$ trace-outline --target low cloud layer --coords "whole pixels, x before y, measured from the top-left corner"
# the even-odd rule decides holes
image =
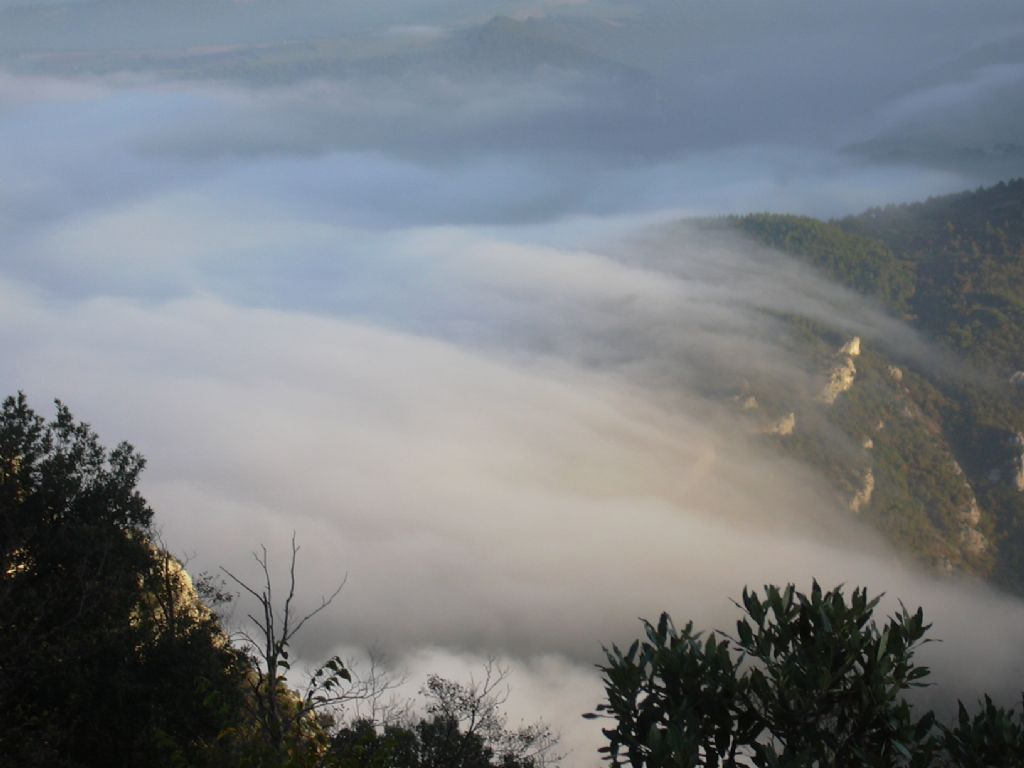
[[[637,633],[637,618],[667,610],[707,627],[729,627],[735,612],[729,601],[744,585],[786,581],[861,584],[925,607],[943,643],[929,650],[946,695],[995,691],[1021,673],[1014,638],[1024,629],[1024,610],[1014,601],[913,571],[834,502],[811,473],[768,452],[718,401],[700,396],[708,376],[747,369],[810,389],[813,373],[799,369],[781,337],[753,329],[764,302],[745,289],[742,273],[758,270],[756,254],[721,243],[711,271],[683,232],[675,232],[677,274],[627,264],[595,253],[424,235],[393,273],[407,276],[392,292],[421,304],[410,316],[378,306],[389,318],[259,308],[199,295],[157,302],[120,298],[63,299],[5,281],[0,324],[10,365],[4,384],[25,388],[36,399],[61,396],[108,437],[130,437],[151,460],[144,486],[172,547],[194,555],[193,567],[254,574],[248,552],[260,542],[270,545],[281,573],[291,531],[299,532],[301,593],[310,603],[348,575],[345,591],[300,647],[312,659],[344,646],[379,647],[418,674],[423,659],[495,653],[514,662],[518,704],[552,720],[578,745],[595,736],[575,715],[595,704],[592,670],[602,644],[625,641]],[[759,293],[813,312],[824,286],[782,268],[777,281],[758,279]],[[566,670],[579,696],[570,707],[551,708],[542,686],[551,664]],[[832,306],[850,305],[847,323],[869,332],[876,313],[835,291]],[[988,661],[965,669],[959,660],[968,652]],[[982,640],[961,628],[990,627]]]
[[[193,557],[191,568],[254,574],[248,552],[265,542],[282,571],[292,530],[301,543],[300,592],[311,603],[349,575],[338,601],[302,640],[304,658],[376,645],[407,669],[413,689],[427,671],[465,677],[490,653],[513,664],[513,716],[553,720],[574,750],[569,766],[590,764],[598,732],[576,716],[597,704],[600,646],[636,636],[639,618],[668,610],[701,626],[729,628],[742,586],[785,581],[859,584],[925,608],[942,643],[928,646],[944,702],[1020,680],[1021,605],[980,587],[917,573],[845,511],[811,471],[774,454],[736,414],[727,397],[743,378],[766,380],[789,392],[814,393],[821,380],[773,314],[795,311],[925,364],[949,365],[897,319],[766,250],[677,222],[685,215],[772,209],[828,216],[970,186],[989,172],[957,164],[871,160],[840,145],[896,136],[966,104],[985,110],[1022,77],[1001,51],[964,54],[1013,29],[1004,3],[992,3],[987,15],[951,3],[923,17],[920,4],[863,4],[843,13],[795,2],[783,9],[801,25],[754,34],[759,11],[741,2],[690,7],[684,20],[670,3],[495,3],[485,9],[447,1],[404,15],[361,4],[359,50],[431,52],[431,58],[376,61],[279,81],[135,70],[80,76],[27,74],[23,57],[0,75],[0,331],[3,390],[24,389],[38,408],[61,397],[108,442],[128,438],[150,459],[144,485],[170,546]],[[446,45],[472,34],[494,9],[531,22],[489,30],[507,42],[525,34],[549,60],[540,68],[508,56],[489,69],[459,71]],[[913,20],[931,29],[903,51],[896,44]],[[967,120],[942,141],[982,137]],[[875,53],[853,72],[844,62],[869,48]],[[1012,102],[996,127],[1015,126]]]
[[[972,183],[1022,171],[1024,160],[999,148],[1016,142],[1021,123],[1019,39],[1024,32],[1016,2],[989,1],[982,12],[951,1],[873,2],[824,7],[799,0],[764,5],[746,0],[710,4],[665,2],[542,2],[334,3],[306,0],[284,9],[270,2],[180,4],[160,0],[130,8],[103,0],[66,4],[58,14],[41,3],[0,10],[0,64],[21,72],[189,83],[165,115],[190,115],[188,127],[175,118],[149,124],[147,142],[166,151],[204,159],[260,154],[382,153],[428,165],[513,154],[506,169],[556,162],[572,174],[588,173],[584,187],[615,183],[605,172],[627,166],[646,175],[657,165],[688,165],[696,152],[767,148],[822,152],[869,143],[874,164],[952,170]],[[226,81],[246,86],[224,93],[213,84]],[[906,148],[925,139],[942,148]]]

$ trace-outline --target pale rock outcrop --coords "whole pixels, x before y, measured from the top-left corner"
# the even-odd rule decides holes
[[[742,410],[753,410],[758,408],[759,404],[755,396],[751,395],[743,399],[741,403]]]
[[[830,369],[827,375],[827,381],[819,395],[819,401],[827,405],[833,405],[839,395],[847,391],[853,386],[857,372],[853,359],[861,354],[861,342],[859,337],[854,337],[841,347],[837,354],[840,359],[838,363]]]
[[[979,524],[981,520],[981,511],[976,499],[972,496],[968,510],[964,514],[963,519],[966,524],[973,528]]]
[[[1009,379],[1009,383],[1017,387],[1024,388],[1024,371],[1016,371],[1011,375]]]
[[[872,469],[868,468],[863,476],[861,488],[853,497],[850,502],[849,507],[852,512],[856,513],[869,504],[871,500],[875,486],[875,480]]]
[[[1024,492],[1024,433],[1018,432],[1012,436],[1008,442],[1009,446],[1014,450],[1011,466],[1011,479],[1016,489],[1020,491]]]
[[[872,450],[874,447],[874,442],[872,438],[866,437],[862,443],[862,448],[865,450]]]
[[[976,556],[984,554],[989,548],[989,541],[977,528],[981,520],[981,509],[972,493],[969,507],[962,513],[960,521],[959,540],[961,549],[969,556]]]
[[[975,529],[968,526],[962,526],[959,536],[960,546],[967,555],[977,556],[983,554],[988,550],[989,543],[986,537],[981,533]]]
[[[768,434],[780,436],[788,436],[792,434],[796,426],[796,413],[790,412],[778,420],[768,425],[759,431],[763,434]]]
[[[887,371],[891,379],[892,379],[896,382],[901,382],[903,378],[903,373],[901,369],[895,366],[889,365]]]
[[[212,611],[202,601],[190,575],[178,559],[161,549],[151,545],[151,549],[156,556],[158,571],[157,588],[150,592],[148,598],[154,615],[161,621],[171,624],[185,617],[190,621],[207,621],[212,615]],[[132,618],[137,620],[138,613]]]
[[[856,375],[856,369],[852,357],[848,357],[829,371],[828,379],[819,396],[819,400],[827,405],[832,405],[841,394],[847,391],[853,386]]]
[[[838,354],[850,357],[858,357],[861,353],[861,342],[860,337],[855,336],[841,347]]]
[[[141,602],[129,614],[130,626],[137,627],[143,621],[156,621],[164,632],[175,633],[188,630],[191,625],[209,621],[214,618],[214,613],[203,601],[192,579],[182,562],[161,548],[150,543],[149,548],[155,557],[154,569],[150,574],[152,581],[146,581]],[[224,631],[216,631],[211,638],[217,648],[227,648],[231,642],[230,637]],[[140,578],[140,586],[144,585]]]

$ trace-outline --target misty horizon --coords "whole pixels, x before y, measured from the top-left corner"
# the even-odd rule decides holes
[[[1024,630],[1024,605],[987,585],[918,568],[841,504],[814,469],[772,449],[733,406],[749,381],[814,398],[822,383],[781,316],[791,312],[896,358],[953,377],[975,374],[879,303],[840,287],[775,250],[701,226],[699,218],[767,211],[831,218],[987,185],[1024,174],[1024,19],[1015,0],[973,5],[918,0],[848,4],[586,0],[301,4],[88,0],[67,3],[2,1],[0,17],[0,330],[6,355],[0,378],[8,394],[23,389],[38,407],[58,397],[110,442],[126,438],[149,459],[142,483],[168,546],[198,570],[248,570],[260,543],[283,556],[293,530],[302,548],[300,583],[311,603],[349,574],[345,590],[303,637],[302,659],[379,648],[414,677],[434,671],[464,676],[490,654],[512,663],[512,714],[547,719],[563,732],[570,768],[589,764],[600,730],[577,716],[598,702],[600,647],[627,640],[663,609],[708,628],[729,626],[742,587],[784,582],[862,585],[925,610],[939,642],[923,653],[940,673],[942,706],[959,696],[1015,696],[1023,667],[1012,639]],[[960,662],[970,647],[980,663]]]

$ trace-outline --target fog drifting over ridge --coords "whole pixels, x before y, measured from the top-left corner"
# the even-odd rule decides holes
[[[830,216],[981,184],[991,169],[919,158],[896,163],[843,150],[844,145],[937,126],[933,116],[974,114],[934,140],[970,146],[1014,137],[1021,111],[1003,97],[1021,82],[1011,54],[984,47],[1022,32],[1014,3],[865,3],[839,10],[786,2],[775,19],[752,3],[465,3],[350,4],[356,23],[335,69],[268,82],[250,74],[107,68],[84,74],[65,62],[37,69],[0,43],[0,330],[4,391],[25,390],[37,409],[59,396],[107,442],[128,438],[150,459],[143,487],[174,550],[195,554],[192,568],[250,573],[248,552],[263,541],[280,557],[294,529],[303,548],[300,579],[311,600],[349,573],[349,585],[299,649],[310,659],[344,648],[382,647],[412,672],[462,675],[489,652],[512,661],[515,714],[552,720],[576,750],[566,765],[590,765],[597,729],[576,716],[597,703],[599,646],[636,636],[638,622],[665,609],[702,626],[729,628],[742,586],[785,581],[859,584],[924,607],[943,643],[928,647],[944,695],[1015,694],[1024,613],[1016,601],[915,571],[844,511],[809,470],[773,454],[720,397],[708,397],[712,385],[754,374],[809,394],[820,382],[770,313],[797,311],[924,361],[935,354],[898,320],[767,251],[675,223],[686,215],[771,210]],[[496,11],[514,17],[488,30],[509,52],[468,72],[465,46]],[[350,62],[349,44],[389,54]],[[89,41],[40,31],[76,51]],[[545,60],[536,68],[517,59],[518,46]]]
[[[601,643],[626,640],[637,632],[636,618],[667,610],[705,626],[728,628],[735,611],[728,601],[747,584],[784,581],[862,584],[925,607],[943,643],[929,648],[943,696],[1002,690],[1022,671],[1013,639],[1024,627],[1018,602],[915,572],[840,509],[809,471],[769,454],[727,410],[688,391],[686,367],[701,357],[683,355],[668,387],[660,375],[666,363],[646,356],[661,345],[627,323],[620,329],[636,353],[595,367],[567,356],[502,349],[494,339],[476,348],[348,319],[235,305],[206,296],[149,304],[127,299],[51,300],[4,284],[4,341],[20,384],[37,397],[64,396],[108,435],[130,435],[151,460],[144,487],[173,546],[195,554],[194,569],[226,566],[251,574],[248,547],[268,541],[280,559],[293,529],[303,546],[300,576],[309,600],[349,574],[338,608],[323,617],[299,649],[314,659],[335,647],[380,647],[415,673],[426,671],[424,658],[466,675],[471,660],[493,652],[513,663],[516,711],[550,717],[585,758],[594,731],[575,715],[596,703],[596,675],[587,669]],[[671,292],[671,278],[659,288],[615,274],[553,307],[529,303],[542,326],[578,312],[576,327],[595,322],[579,304]],[[730,295],[728,305],[702,307],[732,321],[745,360],[759,353],[768,367],[786,362],[784,348],[743,336],[749,310]],[[552,670],[560,670],[579,689],[558,691],[575,709],[551,709],[548,693],[533,701],[526,692],[549,685]],[[663,310],[700,335],[684,307],[661,297]],[[523,284],[519,276],[501,283],[499,294],[516,296]],[[693,342],[719,351],[728,334]],[[968,652],[990,662],[965,668],[960,661]],[[807,385],[803,372],[780,370],[799,384]],[[974,634],[978,625],[990,628],[982,642]],[[602,327],[591,338],[616,338]],[[713,359],[704,365],[727,367],[729,360]]]

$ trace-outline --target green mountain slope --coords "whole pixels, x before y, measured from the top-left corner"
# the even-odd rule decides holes
[[[884,339],[865,339],[855,355],[838,349],[845,341],[832,330],[796,317],[790,323],[820,359],[826,388],[835,385],[835,397],[791,404],[797,426],[790,434],[773,436],[787,452],[819,468],[853,510],[884,532],[892,541],[939,568],[989,576],[1016,589],[1024,589],[1024,372],[1024,272],[1024,179],[915,204],[872,209],[858,216],[827,222],[804,217],[759,214],[727,219],[725,224],[754,240],[810,264],[824,276],[879,301],[918,330],[937,350],[932,361],[908,356]]]

